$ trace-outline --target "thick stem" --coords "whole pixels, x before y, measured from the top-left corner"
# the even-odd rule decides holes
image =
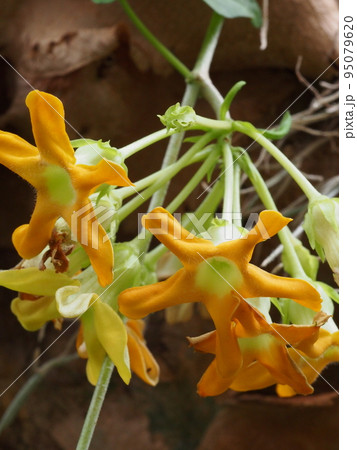
[[[98,381],[93,394],[91,401],[81,433],[76,449],[79,450],[86,450],[89,448],[98,418],[102,407],[112,374],[114,365],[107,355],[102,366]]]

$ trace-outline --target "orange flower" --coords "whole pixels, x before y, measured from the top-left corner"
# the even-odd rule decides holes
[[[93,166],[77,164],[70,141],[65,129],[64,110],[61,101],[54,96],[40,91],[32,91],[27,95],[26,102],[30,112],[33,132],[37,148],[16,135],[8,132],[0,132],[0,162],[34,186],[37,192],[36,206],[29,223],[18,227],[13,234],[13,243],[20,256],[25,259],[31,259],[41,252],[49,242],[56,220],[62,216],[70,226],[75,226],[75,237],[85,249],[98,276],[100,284],[104,286],[112,281],[113,252],[111,244],[102,226],[98,223],[91,203],[88,197],[103,183],[120,186],[132,185],[123,168],[114,162],[103,159],[99,164]]]
[[[274,211],[264,211],[260,214],[258,222],[252,230],[243,238],[215,245],[211,241],[195,237],[181,226],[164,208],[155,208],[152,212],[143,217],[143,225],[148,229],[170,250],[179,258],[184,267],[166,280],[152,285],[127,289],[121,293],[118,300],[120,311],[128,317],[135,319],[142,318],[148,314],[170,306],[190,302],[200,302],[204,304],[214,323],[217,331],[216,348],[217,367],[222,377],[227,378],[236,374],[242,363],[239,346],[231,331],[231,320],[239,304],[237,294],[246,298],[263,297],[274,297],[291,298],[295,301],[316,311],[320,309],[321,298],[313,286],[303,280],[281,277],[270,274],[249,263],[256,245],[274,235],[291,220]]]
[[[268,324],[261,314],[242,299],[235,313],[231,330],[232,334],[237,340],[242,353],[243,363],[239,371],[231,377],[222,377],[217,369],[217,362],[215,358],[208,367],[198,384],[198,393],[202,396],[212,396],[221,394],[229,388],[238,391],[244,391],[260,389],[279,383],[278,392],[281,396],[293,395],[296,393],[305,395],[313,393],[312,383],[318,377],[319,373],[335,356],[335,352],[328,351],[335,341],[335,337],[325,330],[320,328],[329,317],[321,313],[316,318],[316,324],[307,326],[295,325]],[[215,353],[217,333],[214,331],[195,338],[188,338],[190,343],[196,350],[208,353]]]

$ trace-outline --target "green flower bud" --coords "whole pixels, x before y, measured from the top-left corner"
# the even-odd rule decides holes
[[[180,103],[176,103],[176,104],[168,108],[163,116],[159,115],[158,116],[163,125],[166,126],[167,130],[173,129],[177,131],[182,131],[186,129],[192,125],[196,122],[196,114],[193,108],[189,106],[181,106]]]
[[[320,196],[319,198],[310,202],[303,226],[309,240],[311,247],[316,250],[322,261],[326,259],[334,274],[335,279],[338,284],[339,264],[339,220],[338,216],[339,202],[337,198],[329,198],[325,196]]]

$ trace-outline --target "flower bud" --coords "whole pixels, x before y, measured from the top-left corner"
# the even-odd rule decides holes
[[[322,261],[326,259],[334,274],[335,281],[338,283],[339,266],[339,220],[338,216],[339,202],[337,198],[329,198],[325,196],[320,196],[319,198],[310,202],[303,226],[309,240],[311,247],[316,250]]]

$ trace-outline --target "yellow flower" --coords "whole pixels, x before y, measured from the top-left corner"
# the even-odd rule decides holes
[[[242,352],[243,364],[239,371],[233,376],[225,378],[218,372],[216,359],[214,359],[205,372],[198,384],[198,393],[202,396],[212,396],[221,394],[229,388],[238,391],[244,391],[261,389],[278,383],[277,391],[280,396],[286,396],[298,394],[307,395],[313,393],[312,383],[327,364],[336,359],[336,336],[320,328],[329,317],[322,313],[314,325],[283,325],[274,323],[268,324],[263,316],[246,302],[242,298],[236,312],[231,330],[237,341]],[[189,338],[189,342],[196,350],[208,353],[215,353],[216,331],[194,338]]]
[[[313,286],[305,281],[272,275],[249,263],[256,245],[274,235],[291,220],[274,211],[264,211],[260,214],[258,222],[252,230],[243,238],[215,245],[211,241],[195,237],[185,229],[163,208],[156,208],[143,218],[143,225],[148,229],[170,250],[180,259],[183,267],[165,281],[150,285],[128,289],[122,292],[118,298],[119,308],[124,315],[133,319],[139,319],[150,313],[175,305],[191,302],[200,302],[204,304],[214,323],[217,333],[216,347],[217,369],[223,377],[231,377],[238,371],[242,363],[240,351],[237,340],[231,333],[231,323],[232,317],[239,304],[237,294],[246,298],[263,297],[276,297],[291,298],[295,301],[316,311],[320,309],[321,298]]]
[[[158,383],[159,377],[159,366],[151,353],[147,347],[143,336],[144,322],[131,320],[125,324],[128,354],[127,361],[130,362],[130,368],[135,373],[144,381],[149,385],[154,386]],[[88,359],[87,366],[87,376],[89,381],[95,385],[98,379],[100,370],[104,360],[105,355],[109,350],[113,355],[113,351],[108,348],[108,344],[103,337],[99,329],[94,326],[91,318],[86,317],[83,321],[77,337],[77,350],[80,357]],[[110,346],[114,348],[118,347],[118,342],[116,342],[116,334],[118,331],[118,327],[112,329],[113,337]],[[128,383],[131,376],[122,380]],[[118,315],[116,320],[121,320]],[[121,355],[120,361],[123,359]],[[114,363],[117,361],[112,359]]]
[[[108,285],[112,280],[113,252],[111,243],[102,227],[97,220],[91,203],[88,197],[103,183],[120,186],[126,186],[131,184],[124,170],[120,165],[104,159],[95,166],[77,164],[72,146],[65,129],[64,110],[61,101],[54,96],[40,91],[32,91],[27,95],[26,102],[30,112],[33,133],[37,148],[13,133],[0,132],[0,162],[34,186],[37,192],[36,205],[29,223],[18,227],[13,234],[13,243],[20,256],[25,259],[31,259],[42,251],[48,243],[56,221],[59,217],[63,217],[71,227],[76,227],[72,231],[87,253],[96,272],[101,285]]]

